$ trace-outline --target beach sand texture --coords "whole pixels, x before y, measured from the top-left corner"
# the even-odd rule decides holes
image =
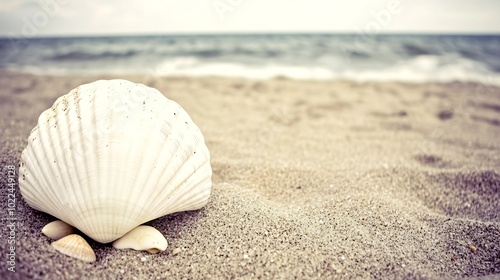
[[[18,164],[29,134],[42,111],[50,107],[55,99],[81,84],[101,79],[123,78],[153,86],[183,106],[203,132],[210,151],[213,170],[213,193],[207,206],[201,210],[174,214],[149,222],[167,237],[169,244],[167,251],[157,255],[129,250],[120,250],[89,240],[97,255],[97,262],[89,264],[61,255],[50,246],[51,240],[41,234],[42,227],[56,218],[31,209],[17,192],[16,273],[7,272],[6,261],[2,261],[0,278],[71,279],[106,278],[129,279],[207,279],[211,278],[274,279],[424,278],[429,279],[456,278],[500,274],[500,88],[480,84],[464,83],[435,84],[375,83],[360,84],[347,81],[301,81],[282,79],[263,81],[216,78],[161,78],[97,76],[41,76],[4,72],[0,76],[0,158],[2,169],[2,207],[7,207],[5,166]],[[8,231],[3,226],[1,242],[2,258],[6,255]],[[175,247],[182,251],[175,255],[171,252]]]

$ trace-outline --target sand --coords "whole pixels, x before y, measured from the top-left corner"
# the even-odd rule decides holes
[[[452,279],[490,275],[491,280],[500,276],[500,88],[472,83],[427,84],[383,83],[358,83],[347,81],[300,81],[281,79],[262,81],[216,78],[156,78],[149,76],[121,77],[155,87],[184,107],[202,130],[211,153],[213,172],[213,192],[208,205],[201,210],[174,214],[149,222],[167,236],[170,245],[167,251],[157,255],[129,250],[116,250],[109,245],[89,241],[97,256],[97,262],[89,264],[59,254],[50,245],[51,241],[40,232],[41,228],[55,218],[30,208],[16,190],[16,273],[7,271],[7,227],[1,226],[1,278],[72,279],[104,278],[123,279],[218,279],[227,278],[250,279],[369,279]],[[0,150],[3,218],[7,216],[7,165],[18,165],[20,154],[41,112],[50,107],[56,98],[80,84],[114,76],[41,76],[4,72],[0,76]],[[176,248],[182,250],[177,255],[171,253]]]

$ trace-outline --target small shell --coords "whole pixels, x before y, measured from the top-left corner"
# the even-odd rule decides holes
[[[183,251],[179,248],[175,248],[172,252],[173,255],[176,255],[182,252]]]
[[[57,240],[68,235],[75,233],[75,229],[70,225],[60,220],[57,220],[50,223],[43,227],[42,232],[43,234],[52,239]]]
[[[131,248],[131,249],[147,251],[151,253],[158,253],[161,251],[165,251],[168,245],[167,241],[163,235],[156,229],[150,226],[141,225],[135,228],[113,243],[113,247],[120,249],[126,249]]]
[[[56,241],[51,244],[55,249],[61,253],[80,260],[87,262],[93,262],[97,259],[93,250],[83,237],[76,234],[71,234]]]

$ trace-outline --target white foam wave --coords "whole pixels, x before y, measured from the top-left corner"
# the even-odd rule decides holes
[[[370,68],[362,69],[353,65],[347,65],[342,69],[332,69],[322,66],[311,65],[307,66],[283,65],[269,63],[264,65],[247,65],[243,63],[202,61],[194,57],[181,57],[165,60],[156,67],[156,74],[163,76],[192,76],[196,77],[205,76],[239,77],[253,79],[269,79],[277,77],[285,77],[294,79],[317,80],[326,80],[337,79],[354,80],[359,82],[376,81],[396,81],[420,83],[433,81],[438,82],[467,81],[500,85],[500,74],[493,72],[480,62],[452,55],[444,56],[423,55],[407,60],[402,60],[396,64],[380,68]]]
[[[329,79],[333,78],[333,74],[329,69],[318,67],[303,67],[283,65],[274,65],[272,64],[256,66],[249,66],[241,63],[223,62],[202,62],[193,57],[181,57],[165,61],[156,68],[156,74],[167,76],[177,75],[186,76],[213,76],[236,77],[255,79],[268,79],[281,76],[297,79]]]
[[[500,84],[500,75],[491,71],[483,64],[479,62],[467,59],[456,57],[447,57],[427,55],[421,55],[413,58],[409,60],[401,61],[398,64],[389,66],[383,69],[359,71],[354,71],[350,70],[343,73],[342,77],[348,79],[354,79],[360,81],[389,81],[389,80],[420,83],[422,82],[434,81],[439,82],[466,81],[471,81],[492,84]]]

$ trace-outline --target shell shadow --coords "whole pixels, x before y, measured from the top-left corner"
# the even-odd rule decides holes
[[[170,214],[145,223],[147,225],[154,227],[164,234],[168,238],[177,238],[182,237],[182,231],[185,229],[190,227],[194,224],[201,218],[205,216],[205,208],[191,211],[179,212]]]
[[[157,229],[168,238],[178,238],[182,236],[183,229],[187,228],[196,223],[196,221],[205,216],[204,212],[205,208],[197,210],[174,213],[144,223],[144,225],[149,225]],[[27,209],[26,211],[32,211],[33,215],[35,218],[31,226],[35,228],[40,237],[49,240],[49,238],[44,236],[41,232],[42,228],[47,224],[51,222],[59,219],[49,214],[30,208],[25,201],[22,201],[23,207]],[[104,249],[107,247],[112,247],[112,242],[103,244],[94,240],[76,228],[76,233],[84,237],[87,242],[95,249]]]
[[[169,244],[167,251],[159,254],[151,254],[143,251],[127,250],[119,250],[112,247],[112,242],[103,244],[93,240],[85,235],[83,235],[95,252],[97,256],[97,260],[95,265],[101,263],[105,263],[116,258],[118,256],[126,256],[130,259],[136,258],[138,254],[162,261],[165,256],[170,254],[172,241],[178,239],[182,238],[182,231],[195,223],[199,219],[205,215],[203,214],[205,207],[204,209],[170,214],[145,223],[142,225],[148,225],[153,227],[160,231],[166,238]]]

